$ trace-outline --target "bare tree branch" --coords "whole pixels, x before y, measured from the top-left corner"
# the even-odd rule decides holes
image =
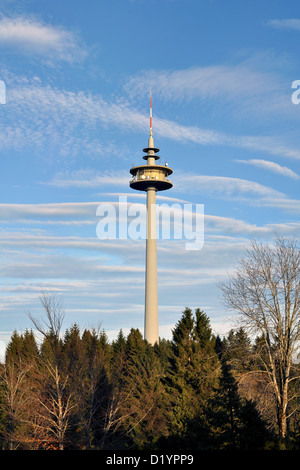
[[[228,281],[220,285],[226,307],[238,313],[243,322],[243,326],[252,332],[259,333],[263,340],[265,358],[261,354],[261,362],[264,366],[274,390],[276,398],[279,430],[281,437],[285,437],[287,425],[287,407],[290,400],[289,393],[289,384],[292,379],[291,372],[293,361],[299,347],[300,337],[300,251],[298,243],[293,239],[276,238],[274,246],[263,245],[255,241],[252,242],[245,258],[241,259],[235,276],[230,276]]]

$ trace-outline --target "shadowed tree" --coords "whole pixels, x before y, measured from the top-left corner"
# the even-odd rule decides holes
[[[238,390],[238,385],[231,372],[230,366],[223,359],[222,364],[222,371],[217,392],[207,408],[207,419],[210,447],[219,450],[227,449],[230,450],[263,450],[272,436],[268,431],[264,422],[261,418],[253,402],[240,397]]]
[[[220,365],[215,350],[215,339],[212,333],[208,318],[204,312],[197,308],[193,316],[192,309],[186,308],[181,318],[173,330],[173,339],[171,343],[172,350],[169,367],[165,382],[170,401],[169,414],[170,430],[183,447],[195,438],[195,433],[203,432],[200,424],[203,420],[203,412],[208,401],[214,393],[218,378]],[[198,445],[201,439],[199,434]]]

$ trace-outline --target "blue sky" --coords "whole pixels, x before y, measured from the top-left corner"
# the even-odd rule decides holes
[[[186,306],[205,309],[215,333],[225,334],[234,324],[234,315],[224,310],[217,285],[233,271],[250,240],[271,241],[276,234],[299,237],[300,123],[300,105],[292,103],[292,83],[300,78],[298,43],[300,38],[299,6],[297,1],[215,0],[105,0],[24,1],[3,0],[0,4],[0,77],[6,88],[6,103],[0,105],[0,342],[2,354],[13,330],[23,331],[33,326],[27,315],[39,316],[41,312],[39,297],[42,290],[62,296],[65,308],[65,329],[75,322],[82,328],[102,327],[112,339],[122,328],[126,334],[131,327],[143,329],[145,242],[141,240],[99,240],[96,234],[98,205],[105,203],[116,204],[122,195],[131,203],[145,205],[145,195],[129,189],[130,166],[142,164],[143,149],[147,144],[149,124],[149,90],[153,96],[153,130],[155,143],[173,171],[174,188],[158,197],[158,202],[203,204],[205,216],[204,247],[200,250],[187,251],[183,240],[158,240],[158,269],[160,336],[170,338],[171,331]]]

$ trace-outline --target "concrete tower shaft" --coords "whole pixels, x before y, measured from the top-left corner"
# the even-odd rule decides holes
[[[147,222],[146,255],[145,299],[144,337],[152,345],[159,342],[158,311],[157,276],[157,251],[156,228],[156,192],[169,189],[173,186],[169,179],[169,175],[173,173],[172,169],[165,165],[155,164],[160,158],[157,154],[160,150],[154,147],[152,124],[152,97],[150,93],[150,130],[148,142],[148,147],[142,150],[146,153],[142,158],[148,161],[146,165],[135,166],[130,169],[131,176],[130,187],[133,189],[147,192]]]

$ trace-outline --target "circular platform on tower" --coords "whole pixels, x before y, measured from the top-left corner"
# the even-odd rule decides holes
[[[132,174],[132,178],[129,183],[131,188],[138,190],[147,191],[151,187],[152,187],[159,191],[170,189],[173,185],[169,180],[169,175],[173,173],[173,170],[167,166],[161,165],[142,165],[130,169],[130,173]]]

